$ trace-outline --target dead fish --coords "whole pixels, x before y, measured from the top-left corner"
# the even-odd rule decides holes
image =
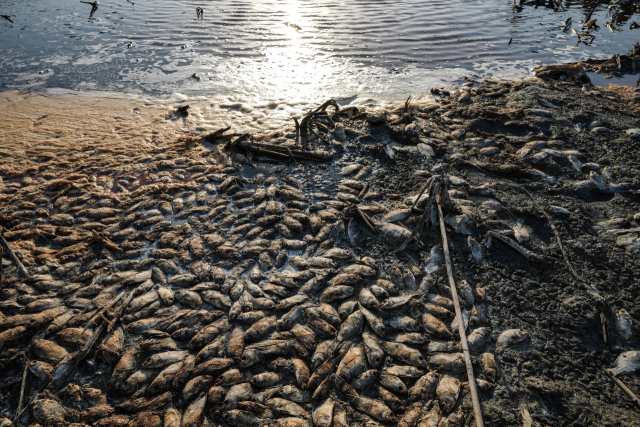
[[[473,351],[480,351],[490,337],[491,332],[490,328],[486,327],[482,327],[477,329],[476,329],[469,334],[467,338],[470,350]]]
[[[491,353],[484,353],[480,356],[480,360],[484,375],[490,382],[495,382],[497,375],[497,364],[495,360],[495,356]]]
[[[410,388],[408,392],[410,402],[418,400],[425,401],[429,400],[434,394],[437,386],[439,382],[440,375],[436,372],[432,371],[421,377],[417,380],[413,387]]]
[[[374,336],[366,332],[361,335],[362,336],[364,347],[368,362],[373,367],[377,369],[381,367],[384,360],[385,353],[378,339]]]
[[[462,311],[462,317],[463,325],[466,332],[467,328],[468,330],[469,324],[470,315],[467,310],[463,308]],[[451,330],[455,332],[454,333],[458,334],[459,332],[458,316],[455,316],[454,319],[451,324]]]
[[[385,310],[397,308],[402,306],[410,302],[413,298],[417,297],[417,294],[406,294],[395,297],[388,298],[380,304],[380,309]]]
[[[411,209],[398,209],[389,212],[382,217],[381,221],[388,223],[402,221],[409,217],[411,214]]]
[[[332,427],[348,427],[347,412],[343,404],[338,403],[338,404],[334,406],[333,425]]]
[[[403,333],[397,335],[394,340],[395,341],[400,343],[409,344],[417,344],[419,345],[426,344],[428,340],[425,336],[419,333]]]
[[[470,236],[469,236],[467,240],[468,245],[471,252],[472,256],[477,263],[479,263],[483,260],[482,250],[479,244],[475,239]]]
[[[429,359],[429,363],[432,367],[457,373],[463,373],[466,369],[466,365],[462,353],[438,353],[430,356]]]
[[[235,409],[225,411],[223,415],[225,421],[230,425],[236,427],[259,427],[265,421],[260,418],[249,412]]]
[[[334,408],[334,402],[332,398],[328,398],[320,405],[314,409],[312,418],[314,426],[319,427],[332,427],[333,414]]]
[[[624,341],[629,341],[632,335],[632,319],[628,313],[625,309],[621,309],[615,316],[615,322],[616,328],[619,334]]]
[[[460,342],[430,341],[428,345],[428,353],[432,353],[460,352],[462,350]]]
[[[415,277],[411,271],[412,270],[406,269],[405,269],[403,274],[404,286],[405,284],[405,289],[409,291],[416,291],[417,289],[416,281]]]
[[[379,380],[380,384],[391,391],[395,393],[403,394],[407,392],[407,388],[403,381],[399,378],[393,375],[387,373],[384,371],[379,374]]]
[[[201,375],[193,378],[187,383],[182,391],[182,397],[183,401],[190,401],[192,397],[207,389],[212,382],[213,381],[213,377],[209,375]]]
[[[182,415],[176,408],[171,407],[166,409],[164,416],[164,427],[180,427],[182,423]]]
[[[358,376],[366,370],[367,366],[364,348],[362,345],[355,345],[350,348],[340,362],[335,374],[341,377],[348,381]]]
[[[412,365],[417,367],[424,368],[428,368],[427,362],[419,351],[412,348],[404,344],[391,342],[386,342],[384,345],[386,352],[395,359]]]
[[[322,302],[333,302],[342,300],[348,298],[354,294],[354,290],[352,286],[338,285],[336,286],[332,286],[326,289],[325,290],[320,298]]]
[[[522,341],[526,338],[528,334],[525,330],[521,329],[509,329],[501,333],[496,341],[496,346],[499,348],[513,345]]]
[[[379,279],[374,286],[377,286],[383,289],[387,294],[386,298],[383,299],[387,299],[390,295],[398,295],[400,292],[397,286],[393,283],[387,280],[381,279]]]
[[[278,387],[279,391],[278,392],[283,398],[299,403],[304,403],[309,401],[310,397],[308,393],[299,389],[292,385],[288,384],[281,387]]]
[[[408,316],[401,316],[392,318],[386,322],[390,327],[397,330],[418,332],[422,329],[420,325],[417,321],[412,318]]]
[[[355,274],[364,277],[374,277],[378,274],[376,270],[368,266],[360,264],[351,264],[353,265],[346,266],[341,269],[341,273],[351,274]]]
[[[300,417],[306,419],[312,419],[308,412],[299,405],[294,402],[289,401],[285,399],[279,398],[271,398],[264,403],[275,411],[284,415],[294,417]]]
[[[349,315],[343,323],[340,328],[336,336],[336,340],[339,342],[343,342],[356,335],[360,333],[364,327],[365,320],[363,314],[358,310]]]
[[[435,404],[430,413],[425,416],[420,422],[419,427],[438,427],[441,420],[441,412],[438,404]]]
[[[370,370],[366,371],[361,374],[350,383],[356,390],[361,391],[366,391],[370,389],[375,383],[377,379],[379,371],[375,369]]]
[[[381,402],[377,400],[368,398],[360,395],[352,387],[339,377],[335,377],[335,382],[337,387],[347,400],[359,410],[382,422],[389,423],[395,422],[396,419],[391,409]]]
[[[456,404],[459,394],[461,385],[460,381],[452,377],[445,375],[441,377],[436,389],[436,393],[440,407],[443,413],[447,413],[451,411]]]
[[[371,166],[367,165],[368,166],[364,166],[354,177],[355,180],[358,180],[364,178],[368,176],[372,173],[373,170]]]
[[[464,413],[461,411],[457,411],[452,413],[446,418],[442,418],[439,423],[437,427],[461,427],[464,422]]]
[[[164,368],[152,382],[149,386],[149,391],[151,394],[155,394],[163,392],[171,389],[172,382],[174,378],[176,373],[180,370],[184,363],[184,361],[179,361]]]
[[[203,394],[202,396],[195,400],[188,406],[183,415],[182,420],[182,427],[197,427],[201,425],[202,416],[205,406],[207,399],[207,395]]]
[[[66,424],[65,419],[67,412],[58,402],[48,399],[38,399],[33,404],[32,412],[35,420],[45,426],[61,426]]]
[[[352,164],[345,167],[341,170],[341,175],[346,176],[352,175],[358,171],[362,168],[362,165],[358,164]]]
[[[372,312],[361,306],[360,311],[363,315],[369,325],[376,335],[377,335],[381,338],[385,338],[385,327],[382,319],[372,313]]]
[[[139,390],[149,384],[155,377],[158,371],[149,369],[144,369],[135,372],[128,377],[125,382],[120,385],[119,390],[120,391],[125,394],[131,394]]]
[[[194,375],[198,375],[220,373],[218,372],[223,371],[235,363],[233,359],[227,358],[213,358],[194,366],[192,373]]]
[[[155,354],[151,356],[144,362],[142,366],[147,369],[154,368],[162,368],[177,362],[182,361],[189,355],[189,351],[170,351],[166,352]]]
[[[422,402],[416,402],[411,405],[405,413],[401,420],[398,423],[398,427],[414,427],[415,425],[421,417],[423,412],[423,406]]]
[[[614,367],[610,369],[611,373],[615,376],[617,376],[620,374],[628,372],[634,372],[640,365],[640,351],[628,351],[623,353],[618,356],[614,363]]]
[[[385,388],[377,385],[373,388],[378,394],[380,398],[384,403],[386,405],[391,408],[396,412],[400,412],[404,406],[402,401],[393,393]]]
[[[251,386],[249,383],[243,383],[232,386],[228,391],[224,401],[223,407],[225,411],[229,411],[236,408],[238,404],[238,402],[243,401],[250,400],[253,394]]]
[[[41,380],[44,381],[49,381],[53,372],[54,368],[53,366],[45,362],[39,361],[31,361],[29,365],[29,370]]]
[[[35,355],[40,358],[56,363],[60,362],[63,359],[69,355],[69,353],[65,349],[54,342],[42,339],[33,339],[31,347]]]
[[[439,337],[448,338],[452,335],[450,331],[445,324],[434,316],[429,313],[423,313],[422,318],[422,323],[426,331],[434,335]]]
[[[387,223],[378,224],[380,230],[384,236],[388,238],[397,242],[403,242],[411,237],[411,231],[401,226],[395,224]]]
[[[420,370],[413,366],[401,366],[395,365],[397,366],[391,366],[383,368],[383,372],[387,373],[394,376],[406,378],[416,378],[422,376],[423,372]]]

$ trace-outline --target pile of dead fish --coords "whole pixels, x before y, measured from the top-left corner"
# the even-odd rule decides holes
[[[5,372],[15,361],[29,364],[24,379],[18,374],[13,387],[2,392],[6,417],[16,415],[18,404],[17,390],[26,381],[25,395],[20,403],[26,418],[40,425],[152,426],[195,426],[222,417],[228,425],[345,426],[351,421],[457,426],[466,418],[459,398],[464,391],[465,367],[456,330],[450,291],[443,281],[443,260],[440,245],[433,247],[426,267],[383,266],[369,256],[357,257],[349,247],[364,229],[352,219],[345,230],[340,213],[364,186],[363,181],[372,168],[355,165],[344,168],[337,196],[302,193],[293,178],[258,175],[250,178],[209,158],[210,164],[191,164],[190,159],[157,160],[157,182],[126,193],[106,191],[119,186],[133,188],[134,177],[112,181],[103,176],[96,179],[77,174],[27,184],[40,195],[15,206],[4,235],[29,268],[29,275],[22,279],[6,259],[0,306],[0,338]],[[480,387],[488,390],[496,379],[497,367],[493,354],[481,352],[490,335],[480,290],[463,281],[460,286],[470,346],[479,359]],[[376,205],[360,207],[374,217],[384,236],[399,243],[411,233],[401,223],[411,215],[409,209],[386,210]],[[497,343],[507,345],[525,337],[521,330],[502,333]],[[189,173],[186,183],[173,181]],[[464,220],[456,219],[450,222],[464,227]]]
[[[457,333],[462,321],[476,366],[478,389],[491,390],[499,372],[494,352],[523,340],[529,335],[522,329],[490,330],[483,286],[462,280],[457,283],[463,319],[456,318],[440,245],[416,249],[430,253],[424,265],[409,265],[390,254],[377,260],[368,255],[362,238],[371,234],[359,217],[343,215],[354,203],[363,217],[371,219],[390,252],[412,237],[412,226],[423,213],[427,196],[414,193],[391,198],[367,184],[375,170],[372,164],[349,164],[340,169],[334,192],[306,191],[295,176],[279,167],[258,173],[240,164],[252,161],[241,154],[226,155],[220,146],[211,152],[179,144],[147,153],[116,148],[93,158],[85,150],[74,159],[88,165],[69,173],[71,162],[53,159],[37,166],[24,162],[3,168],[1,225],[6,239],[30,273],[23,278],[9,260],[4,258],[0,304],[0,404],[6,426],[15,418],[18,423],[47,426],[199,426],[214,422],[237,426],[346,426],[350,423],[397,424],[403,427],[460,426],[472,416],[464,361]],[[455,92],[439,91],[449,107],[428,107],[413,115],[360,114],[360,124],[387,122],[398,127],[413,146],[387,145],[382,151],[390,158],[411,149],[430,161],[447,146],[446,162],[462,162],[493,173],[512,173],[552,186],[615,193],[629,191],[633,185],[615,180],[612,170],[583,162],[584,156],[559,140],[509,140],[523,147],[513,153],[501,149],[506,141],[469,136],[457,113],[479,96],[502,96],[509,87],[487,85],[473,89],[471,82]],[[505,208],[489,185],[474,186],[450,173],[448,194],[456,208],[444,219],[454,232],[465,235],[475,263],[484,264],[482,245],[470,235],[473,222],[480,221],[500,227],[493,235],[524,251],[531,231],[521,220],[506,227],[494,218]],[[534,166],[551,158],[564,159],[589,179],[560,181]],[[359,138],[360,130],[343,126],[338,115],[317,130],[341,149],[347,138]],[[491,113],[515,121],[552,114],[545,109],[496,110]],[[422,180],[447,171],[446,164],[413,173]],[[635,229],[625,234],[624,241],[637,246]],[[133,168],[121,164],[134,155]],[[601,126],[592,124],[591,133],[600,133]]]

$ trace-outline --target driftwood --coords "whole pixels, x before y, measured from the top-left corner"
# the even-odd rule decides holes
[[[319,162],[329,161],[333,159],[333,154],[320,150],[301,150],[287,146],[283,146],[251,142],[242,142],[237,144],[246,150],[258,155],[277,157],[296,160],[307,160]]]
[[[0,233],[0,245],[2,245],[3,253],[6,253],[16,266],[18,271],[22,277],[27,277],[29,274],[24,266],[15,254],[11,248],[8,243]]]
[[[471,394],[476,423],[476,427],[484,427],[481,407],[477,391],[473,368],[465,328],[465,323],[462,316],[462,312],[453,275],[448,243],[442,208],[439,201],[436,201],[439,216],[440,230],[442,238],[443,249],[452,297],[454,303],[455,311],[458,321],[458,327],[468,378],[470,394]]]
[[[216,131],[210,134],[204,136],[202,139],[209,142],[215,142],[216,139],[220,136],[227,131],[231,129],[230,125],[229,127],[223,128]]]

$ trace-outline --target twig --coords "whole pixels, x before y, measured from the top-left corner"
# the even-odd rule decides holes
[[[521,188],[536,207],[546,218],[556,238],[556,240],[560,249],[565,263],[571,274],[582,286],[589,295],[593,297],[596,301],[600,302],[604,301],[603,297],[599,295],[598,291],[589,285],[581,278],[577,274],[573,268],[564,249],[559,233],[548,214],[536,201],[530,193],[523,187],[517,187]]]
[[[465,330],[465,323],[463,319],[455,283],[453,275],[445,226],[442,210],[439,201],[436,201],[439,215],[440,229],[442,237],[443,249],[452,297],[458,322],[458,328],[468,377],[470,393],[471,393],[476,423],[476,427],[484,427],[481,407],[477,391],[473,368]]]
[[[365,212],[361,211],[359,207],[357,205],[356,207],[356,211],[367,226],[374,234],[378,234],[379,232],[377,227]]]
[[[370,184],[371,183],[367,182],[364,187],[362,191],[359,193],[358,197],[359,199],[363,197],[367,192],[370,186]]]
[[[428,204],[426,207],[417,224],[412,231],[411,235],[404,242],[395,252],[398,253],[402,252],[412,240],[422,226],[424,222],[428,216],[431,212],[431,204]],[[430,201],[434,200],[434,195],[441,190],[441,183],[438,175],[430,178],[425,186],[420,193],[416,200],[416,204],[427,187],[429,187],[429,191],[428,195]],[[435,192],[433,191],[434,187],[437,187]]]
[[[612,379],[619,388],[640,408],[640,401],[636,395],[619,379],[612,374],[608,369],[603,367],[604,372],[605,372],[610,379]]]
[[[209,142],[214,142],[218,136],[222,135],[222,134],[227,131],[232,127],[228,127],[217,130],[214,132],[203,137],[202,139],[203,139]]]
[[[518,245],[509,238],[501,234],[494,231],[489,231],[488,234],[493,237],[494,237],[510,247],[520,254],[528,260],[530,260],[534,256],[531,252],[524,248]]]
[[[24,367],[24,368],[22,376],[22,379],[20,391],[20,395],[18,405],[16,412],[16,414],[20,413],[23,404],[24,396],[26,385],[26,380],[28,372],[28,368],[30,363],[30,360],[28,356]],[[32,352],[31,351],[29,346],[29,350],[28,353]]]
[[[7,253],[9,257],[13,262],[16,266],[21,276],[27,277],[29,274],[24,266],[17,257],[1,233],[0,236],[0,244],[5,252]]]
[[[16,422],[20,416],[24,413],[35,400],[37,400],[40,395],[40,393],[36,393],[27,405],[18,412],[10,425],[12,426],[17,424],[16,423]]]

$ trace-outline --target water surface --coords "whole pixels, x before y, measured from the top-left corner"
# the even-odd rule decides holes
[[[411,94],[427,94],[430,88],[460,83],[465,76],[502,78],[528,76],[535,65],[573,61],[628,52],[640,35],[640,30],[629,30],[629,23],[638,19],[637,5],[631,1],[624,6],[599,5],[592,14],[600,26],[592,45],[578,44],[578,36],[561,28],[570,16],[576,29],[581,30],[581,23],[597,3],[573,0],[563,1],[564,11],[501,0],[379,0],[373,1],[351,0],[225,0],[209,1],[161,0],[103,0],[91,15],[92,6],[75,0],[0,0],[0,14],[11,15],[14,24],[0,18],[0,90],[57,88],[127,92],[178,100],[199,98],[211,101],[211,106],[242,116],[258,109],[267,118],[271,110],[284,109],[283,116],[333,96],[343,103],[385,99],[395,102]],[[613,19],[623,31],[612,32],[603,24]],[[196,6],[203,9],[202,17],[197,17]]]

